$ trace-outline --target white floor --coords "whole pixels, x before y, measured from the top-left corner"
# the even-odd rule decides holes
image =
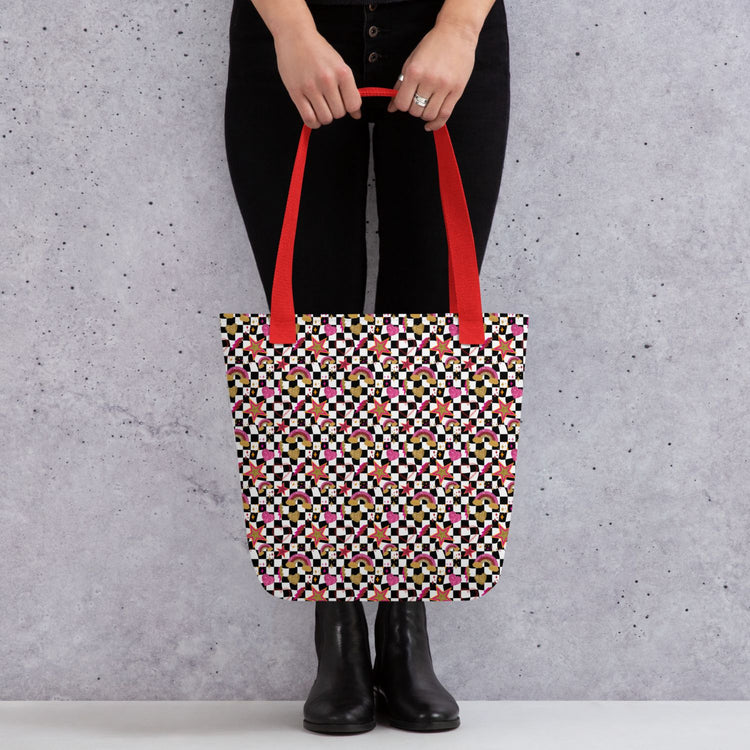
[[[0,701],[0,749],[5,750],[107,750],[132,747],[141,750],[189,750],[208,748],[213,750],[310,748],[341,747],[373,748],[386,742],[388,748],[441,748],[481,750],[602,750],[699,750],[747,750],[750,746],[750,701],[519,701],[485,702],[459,701],[462,724],[457,729],[438,733],[405,732],[382,724],[364,734],[338,736],[320,735],[302,729],[302,701],[247,702],[241,701],[96,701],[84,702],[62,701]]]

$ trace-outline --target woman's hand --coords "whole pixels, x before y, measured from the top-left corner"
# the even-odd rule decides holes
[[[275,34],[274,38],[279,74],[305,124],[314,129],[319,128],[321,124],[330,124],[334,118],[343,117],[347,112],[357,119],[361,118],[361,98],[351,69],[331,44],[315,29],[301,31],[295,28],[286,33]]]
[[[402,65],[403,81],[397,81],[394,86],[398,91],[389,104],[387,111],[391,112],[397,109],[407,112],[426,121],[425,131],[437,130],[446,123],[464,90],[473,69],[478,36],[461,26],[448,22],[436,25],[427,33]],[[425,107],[418,106],[414,100],[414,93],[429,99]]]

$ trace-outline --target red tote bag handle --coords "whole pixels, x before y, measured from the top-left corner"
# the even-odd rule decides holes
[[[458,166],[446,125],[433,131],[437,156],[439,184],[449,255],[449,281],[450,311],[458,314],[459,343],[469,345],[484,344],[485,336],[478,268],[473,233]],[[289,344],[297,342],[297,331],[292,286],[293,255],[302,183],[311,128],[304,124],[302,130],[293,169],[275,266],[272,294],[268,342],[272,343]],[[362,96],[394,96],[398,89],[381,87],[364,87],[357,89]]]

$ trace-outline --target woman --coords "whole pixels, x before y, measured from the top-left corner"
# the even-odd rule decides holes
[[[510,77],[504,0],[285,0],[234,0],[230,26],[230,51],[225,117],[226,150],[230,176],[270,309],[276,255],[294,159],[303,122],[311,128],[294,255],[293,282],[295,309],[304,313],[363,312],[366,288],[366,201],[371,124],[379,238],[379,264],[374,312],[450,312],[448,257],[432,131],[450,122],[449,131],[463,181],[480,271],[499,194],[508,128]],[[375,707],[388,714],[392,726],[415,731],[451,730],[460,724],[458,705],[433,672],[424,602],[379,602],[375,624],[376,663],[372,667],[365,613],[361,602],[315,602],[315,639],[319,670],[303,709],[303,727],[323,733],[365,732],[375,726]],[[394,98],[359,96],[358,87],[377,86],[398,89]]]

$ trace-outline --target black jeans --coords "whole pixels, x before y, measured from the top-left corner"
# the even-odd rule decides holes
[[[449,313],[448,250],[439,191],[434,135],[424,130],[424,121],[403,111],[386,112],[389,97],[362,97],[362,119],[356,120],[348,114],[311,131],[297,226],[292,278],[295,309],[298,313],[363,313],[367,272],[366,237],[366,201],[371,123],[379,240],[379,262],[374,313]],[[230,21],[230,50],[225,105],[225,138],[228,166],[235,193],[270,309],[275,261],[293,165],[303,122],[278,73],[273,37],[250,0],[235,0]],[[472,74],[446,125],[453,144],[473,229],[480,270],[498,199],[507,137],[510,97],[509,50],[504,0],[495,0],[480,34]],[[434,23],[442,3],[438,0],[412,0],[391,4],[309,6],[318,29],[352,69],[357,86],[394,87],[404,61]],[[368,31],[374,25],[378,32],[372,37]]]

